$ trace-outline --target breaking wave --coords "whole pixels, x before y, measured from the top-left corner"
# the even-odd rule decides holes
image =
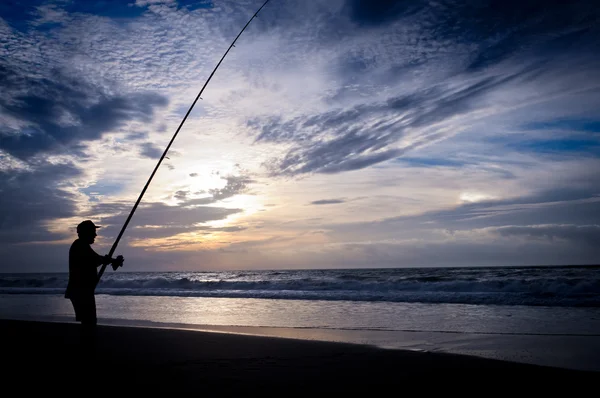
[[[163,296],[280,299],[369,301],[395,302],[446,303],[501,305],[600,307],[600,269],[589,267],[523,267],[471,268],[463,268],[318,270],[268,271],[136,273],[118,272],[105,274],[97,289],[97,294],[132,296]],[[0,293],[19,294],[63,294],[68,276],[64,274],[0,274]]]

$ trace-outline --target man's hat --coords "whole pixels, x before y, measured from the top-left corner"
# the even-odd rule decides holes
[[[86,220],[82,222],[77,226],[77,233],[87,232],[96,231],[94,230],[101,227],[96,225],[90,220]]]

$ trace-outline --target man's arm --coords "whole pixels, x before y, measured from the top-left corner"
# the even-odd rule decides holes
[[[96,266],[107,265],[111,264],[114,259],[111,259],[109,255],[107,254],[108,255],[101,256],[99,255],[100,259],[100,263]]]
[[[96,267],[100,267],[99,266],[112,264],[113,270],[115,270],[119,267],[123,265],[124,259],[122,255],[117,256],[117,258],[111,258],[108,254],[103,256],[102,256],[98,254],[90,247],[90,249],[93,253]]]
[[[103,265],[107,265],[111,263],[111,259],[108,255],[102,256],[97,253],[90,247],[89,249],[91,253],[91,257],[93,258],[93,262],[96,267],[102,266]]]

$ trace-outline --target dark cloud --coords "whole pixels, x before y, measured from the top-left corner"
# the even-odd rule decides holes
[[[108,214],[123,213],[128,212],[133,208],[133,203],[113,202],[108,203],[95,203],[92,209],[88,212],[83,214],[83,217],[89,218],[93,218],[97,214]]]
[[[436,158],[414,157],[405,156],[398,159],[398,163],[399,162],[405,165],[416,167],[438,167],[459,168],[470,164],[471,163],[466,161],[446,158]]]
[[[133,141],[147,139],[148,137],[148,133],[146,132],[135,132],[128,134],[126,137],[127,140],[129,140]]]
[[[523,236],[531,238],[538,238],[552,241],[557,239],[562,240],[567,240],[582,244],[587,244],[598,248],[600,241],[600,225],[535,225],[533,226],[506,226],[495,229],[495,232],[502,236]],[[597,208],[600,210],[600,203]]]
[[[158,159],[162,156],[163,152],[164,151],[160,148],[151,143],[148,142],[141,145],[140,146],[141,150],[140,154],[145,157],[147,157],[153,159]]]
[[[546,139],[534,137],[530,139],[516,139],[513,137],[508,137],[504,140],[499,139],[495,142],[501,145],[503,140],[505,147],[508,150],[522,152],[532,152],[549,155],[554,154],[562,155],[569,152],[595,156],[600,156],[600,137],[594,137],[590,135],[588,139],[566,138],[562,138]]]
[[[342,199],[325,199],[323,200],[312,201],[310,204],[314,205],[318,205],[337,204],[343,203],[346,201]]]
[[[180,200],[186,200],[189,193],[189,191],[181,190],[177,191],[176,191],[174,195],[174,198]]]
[[[457,6],[457,11],[443,0],[415,15],[419,29],[432,43],[437,59],[409,59],[407,67],[402,67],[402,78],[384,73],[378,82],[371,77],[380,69],[391,66],[371,58],[374,52],[360,49],[341,55],[340,62],[346,66],[337,70],[344,91],[359,84],[367,88],[372,87],[389,90],[390,84],[405,79],[414,80],[406,71],[411,70],[421,75],[427,70],[442,71],[445,79],[416,79],[422,82],[410,91],[389,97],[387,101],[373,102],[287,120],[280,117],[256,118],[247,123],[256,131],[256,143],[267,142],[292,144],[286,155],[264,164],[273,175],[293,175],[312,172],[333,173],[367,167],[393,158],[456,133],[458,131],[439,130],[439,123],[449,123],[452,119],[486,109],[494,99],[492,95],[504,88],[530,84],[537,87],[571,79],[565,67],[580,59],[580,65],[597,65],[600,57],[591,50],[600,39],[599,30],[590,28],[600,15],[598,10],[583,2],[542,4],[528,1],[515,3],[506,9],[505,4],[494,1]],[[552,147],[558,150],[582,148],[590,155],[597,155],[597,140],[548,140],[527,145],[519,141],[520,149],[527,152],[547,150]],[[370,15],[368,9],[383,17],[390,7],[408,9],[421,2],[370,2],[348,1],[347,6]],[[398,146],[408,129],[424,132],[410,148]],[[389,36],[401,51],[419,51],[419,47],[398,37],[400,33]],[[591,73],[589,81],[571,82],[584,90],[589,90],[598,85],[598,75]],[[472,53],[446,53],[439,49],[447,45],[473,48]],[[496,65],[509,56],[513,57],[510,67],[480,70]],[[561,38],[570,43],[559,48],[549,41]],[[461,68],[452,71],[449,77],[446,64],[455,65],[461,59]],[[583,34],[572,36],[574,30]],[[369,23],[378,20],[366,18]],[[515,177],[506,173],[505,178]]]
[[[486,0],[471,2],[448,0],[429,2],[418,0],[347,0],[345,8],[354,24],[366,28],[385,26],[395,21],[398,27],[418,25],[419,29],[417,43],[423,43],[422,50],[439,45],[468,45],[470,53],[466,70],[471,72],[483,69],[504,60],[513,55],[544,57],[552,58],[558,53],[576,49],[580,51],[595,51],[599,31],[595,28],[600,21],[600,11],[595,3],[583,0],[567,1],[511,0]],[[350,59],[349,62],[360,65],[362,59]],[[408,52],[413,49],[409,46],[404,50]],[[416,61],[411,60],[406,66]]]
[[[461,267],[480,266],[516,266],[597,264],[597,258],[600,253],[596,247],[574,245],[568,242],[551,242],[532,240],[516,245],[512,242],[475,242],[457,241],[409,243],[405,244],[397,243],[375,243],[367,245],[347,244],[342,247],[344,255],[332,254],[327,260],[329,264],[339,264],[346,267],[363,267],[365,263],[374,264],[383,267],[420,267],[443,266]]]
[[[37,7],[50,5],[56,10],[63,10],[72,14],[87,14],[119,19],[139,17],[147,7],[133,7],[130,2],[110,1],[95,2],[81,1],[68,1],[50,2],[43,0],[28,0],[26,1],[9,1],[0,3],[0,16],[16,29],[23,31],[27,31],[34,28],[39,29],[47,29],[58,26],[61,22],[46,23],[47,26],[42,25],[41,27],[35,22],[41,15],[40,11]]]
[[[165,226],[160,228],[148,227],[140,227],[136,228],[129,233],[136,239],[147,239],[166,238],[174,236],[178,234],[193,232],[207,234],[218,232],[224,232],[233,233],[242,231],[246,229],[245,227],[239,227],[235,226],[229,227],[214,228],[206,226]]]
[[[439,234],[443,231],[451,235],[466,233],[470,241],[475,234],[488,232],[501,236],[520,236],[524,240],[563,239],[565,245],[570,247],[571,253],[581,250],[582,245],[587,247],[597,242],[598,232],[597,227],[600,223],[600,180],[590,172],[586,173],[582,171],[581,179],[573,178],[572,189],[542,191],[528,196],[503,200],[493,200],[464,204],[451,209],[428,212],[416,215],[395,217],[370,222],[337,224],[328,226],[331,236],[341,240],[360,240],[367,236],[374,241],[390,239],[416,239],[424,244],[431,239],[440,239]],[[585,186],[576,187],[586,180]],[[452,246],[452,241],[443,245]],[[590,257],[587,262],[594,260]]]
[[[292,175],[312,172],[325,173],[335,173],[363,168],[401,156],[407,152],[444,137],[445,133],[431,133],[402,148],[398,148],[397,144],[404,136],[405,131],[410,128],[427,128],[443,121],[474,110],[494,88],[514,80],[527,78],[531,71],[495,77],[483,77],[461,85],[438,85],[411,93],[391,98],[386,101],[369,105],[358,105],[351,109],[331,111],[309,117],[300,117],[287,121],[276,118],[269,118],[264,121],[255,118],[247,122],[249,126],[259,131],[255,142],[291,143],[295,145],[280,159],[275,159],[266,165],[272,174]]]
[[[526,79],[536,71],[529,69],[525,71],[511,74],[504,76],[498,76],[486,77],[454,90],[444,90],[437,87],[433,90],[426,90],[425,94],[417,104],[419,112],[410,123],[410,127],[421,127],[434,124],[454,116],[458,116],[474,109],[483,98],[491,91],[496,88],[519,78]],[[402,96],[399,102],[396,98],[391,107],[402,110],[406,109]],[[428,94],[434,96],[429,98]],[[438,95],[434,94],[438,91]]]
[[[29,164],[30,170],[26,171],[9,170],[0,172],[0,241],[4,243],[55,240],[64,237],[48,231],[46,223],[55,219],[74,216],[77,210],[75,196],[61,187],[61,184],[70,179],[79,177],[81,173],[77,167],[70,163],[60,164],[52,164],[43,162]]]
[[[443,0],[432,2],[421,0],[346,0],[345,8],[353,22],[366,27],[388,24],[392,21],[414,16],[420,21],[423,28],[440,36],[449,36],[456,40],[485,44],[481,47],[489,49],[489,55],[502,52],[501,47],[507,47],[512,50],[530,43],[526,39],[533,38],[550,40],[558,38],[556,33],[569,32],[574,35],[582,30],[593,28],[598,19],[599,13],[593,2],[578,0],[568,2],[556,0],[549,1],[529,0],[484,0],[473,2],[450,0]],[[517,38],[521,40],[519,44]]]
[[[134,214],[128,227],[127,239],[155,236],[166,237],[176,233],[195,231],[205,227],[196,225],[210,221],[221,220],[232,214],[238,213],[243,210],[208,206],[200,206],[194,207],[182,205],[171,206],[158,202],[154,203],[141,204]],[[100,218],[99,223],[106,226],[102,231],[102,235],[108,239],[115,238],[129,214],[130,208],[125,209],[125,211]],[[97,208],[93,208],[92,213],[100,214]]]
[[[0,128],[0,148],[19,158],[26,159],[40,152],[55,150],[67,152],[82,142],[98,139],[105,133],[115,130],[126,122],[134,120],[148,122],[152,120],[155,108],[165,106],[168,102],[166,98],[155,93],[106,94],[98,87],[68,75],[67,71],[57,70],[52,71],[51,76],[36,76],[23,71],[16,72],[6,61],[0,61],[0,70],[4,71],[0,84],[4,91],[0,101],[0,110],[5,114],[19,121],[24,127],[16,129],[5,125]]]
[[[231,214],[239,213],[241,209],[231,209],[216,207],[198,207],[176,206],[169,206],[163,203],[151,203],[149,204],[140,205],[132,219],[132,223],[136,225],[156,225],[160,226],[177,225],[189,225],[222,219]],[[124,214],[102,218],[102,222],[111,225],[116,225],[123,221],[122,217]]]
[[[256,143],[267,142],[293,144],[286,154],[265,164],[273,175],[292,175],[312,172],[333,173],[367,167],[405,154],[407,150],[415,149],[455,133],[436,131],[436,125],[483,108],[491,94],[504,87],[530,83],[541,84],[564,79],[569,73],[552,74],[580,58],[597,65],[599,58],[596,49],[600,34],[595,27],[600,21],[600,9],[585,1],[566,2],[508,1],[491,0],[480,2],[441,1],[432,3],[418,0],[397,1],[383,0],[347,0],[345,8],[353,22],[362,26],[374,27],[399,21],[395,28],[386,28],[382,40],[390,41],[387,45],[372,43],[385,52],[388,46],[403,57],[386,54],[377,57],[372,49],[358,45],[340,55],[336,78],[346,84],[330,97],[333,105],[349,87],[360,85],[366,90],[389,89],[390,84],[404,79],[420,81],[420,87],[410,92],[390,97],[387,101],[360,105],[287,120],[277,116],[251,120],[247,124],[256,131]],[[529,152],[554,146],[559,148],[590,147],[590,140],[571,141],[535,143],[522,149]],[[397,148],[407,129],[430,130],[410,148]],[[598,75],[590,75],[592,82],[580,82],[582,91],[598,84]],[[440,72],[444,79],[422,77],[430,70]],[[510,58],[512,66],[499,69],[491,68]],[[448,70],[448,65],[455,65],[457,70]],[[336,26],[347,29],[339,20]],[[507,173],[505,178],[515,178]]]
[[[451,34],[451,28],[455,27],[454,34],[461,40],[478,45],[468,69],[477,70],[494,64],[515,53],[525,53],[554,56],[555,54],[574,46],[580,47],[587,44],[584,36],[591,34],[597,38],[597,32],[593,32],[600,15],[597,8],[590,2],[581,0],[572,2],[527,0],[523,1],[513,0],[507,2],[498,0],[490,0],[475,4],[449,4],[438,13],[439,20],[446,29],[445,34]]]
[[[369,240],[369,244],[343,244],[345,252],[353,251],[357,267],[361,263],[373,263],[383,266],[458,266],[566,264],[596,264],[600,255],[600,199],[597,188],[590,182],[590,190],[574,190],[568,194],[558,195],[553,191],[545,191],[531,196],[514,199],[465,204],[449,210],[428,212],[420,215],[395,217],[371,222],[347,223],[324,226],[330,239],[341,242]]]
[[[416,0],[401,1],[385,0],[362,1],[358,0],[347,0],[345,8],[353,25],[344,32],[348,35],[367,35],[372,33],[355,27],[380,28],[373,35],[374,39],[369,41],[372,46],[355,46],[339,57],[338,74],[336,78],[345,83],[340,90],[331,97],[333,102],[356,89],[357,83],[362,85],[361,92],[375,92],[393,82],[436,80],[438,72],[442,72],[442,80],[454,78],[462,73],[467,75],[492,69],[504,61],[511,60],[515,64],[525,66],[532,63],[540,63],[546,71],[552,69],[558,60],[565,56],[568,61],[584,54],[597,60],[597,45],[600,33],[596,27],[600,22],[600,10],[593,2],[578,0],[572,2],[531,0],[517,1],[488,0],[469,2],[446,0],[431,2]],[[337,23],[338,28],[345,25]]]
[[[179,190],[174,193],[174,197],[180,201],[177,206],[170,206],[160,202],[141,204],[136,211],[129,226],[128,237],[136,239],[166,237],[182,233],[204,231],[208,233],[218,231],[233,232],[242,231],[246,228],[237,226],[217,228],[200,225],[209,221],[221,220],[232,214],[241,212],[244,210],[209,206],[219,201],[247,191],[248,185],[254,181],[245,176],[228,176],[222,178],[228,182],[224,188],[209,190],[211,196],[200,198],[190,198],[190,190]],[[102,235],[108,239],[116,238],[117,234],[132,208],[132,204],[116,203],[97,203],[85,216],[86,218],[97,219],[102,215],[105,215],[98,221],[107,227],[102,230]]]
[[[359,25],[372,26],[388,23],[402,16],[406,16],[419,10],[425,3],[417,0],[348,0],[346,3],[346,8],[352,20]]]
[[[404,80],[422,80],[423,74],[436,73],[441,70],[444,79],[452,78],[461,73],[469,74],[484,71],[512,58],[515,63],[522,65],[538,62],[546,69],[551,69],[556,60],[566,55],[567,59],[586,54],[597,59],[597,45],[599,38],[600,9],[592,2],[580,0],[570,2],[529,0],[487,0],[471,2],[448,0],[429,2],[419,0],[399,1],[379,0],[369,1],[347,0],[345,7],[356,31],[347,34],[370,34],[362,29],[356,29],[356,25],[369,28],[380,27],[377,33],[382,38],[371,42],[378,50],[384,52],[383,57],[367,46],[356,46],[339,58],[339,78],[348,84],[331,98],[343,98],[343,93],[358,82],[369,82],[360,89],[365,90],[376,81],[376,87]],[[385,54],[388,46],[401,57]]]
[[[329,174],[364,168],[402,155],[405,151],[398,149],[391,149],[386,151],[371,153],[366,153],[372,142],[369,137],[350,134],[322,145],[319,141],[305,148],[297,148],[289,152],[282,158],[266,164],[267,169],[274,175],[294,175],[313,172]],[[352,143],[358,143],[360,152],[356,153]],[[336,144],[340,145],[340,152],[336,151]]]
[[[422,220],[429,220],[458,230],[476,228],[511,226],[526,226],[544,224],[569,225],[579,225],[600,224],[600,186],[594,183],[600,183],[598,176],[594,177],[592,173],[582,170],[580,180],[587,179],[584,186],[576,187],[582,183],[576,176],[572,178],[572,188],[566,187],[561,189],[547,190],[530,196],[507,200],[487,201],[462,205],[454,210],[434,212],[424,216]]]
[[[249,178],[245,176],[226,176],[228,177],[223,177],[227,182],[225,187],[221,189],[211,189],[208,191],[213,197],[215,201],[223,200],[236,195],[246,192],[249,184],[255,182]]]
[[[521,201],[503,201],[474,203],[461,206],[453,210],[434,212],[418,217],[414,221],[433,223],[432,227],[438,226],[452,230],[466,230],[491,227],[518,226],[528,227],[532,225],[547,224],[587,225],[591,223],[600,223],[600,200],[594,197],[583,199],[566,200],[557,202],[548,200],[545,196],[546,192]],[[532,203],[529,199],[534,199],[538,201]]]

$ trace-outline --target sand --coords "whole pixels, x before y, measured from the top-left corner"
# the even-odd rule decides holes
[[[206,393],[224,395],[259,394],[263,395],[344,394],[367,393],[371,396],[403,395],[409,391],[419,391],[419,395],[434,392],[457,392],[463,395],[478,395],[503,390],[518,392],[557,391],[559,384],[568,387],[571,395],[600,380],[599,372],[586,372],[500,361],[460,355],[380,349],[358,345],[170,329],[105,326],[98,326],[96,341],[96,356],[92,363],[89,357],[81,355],[78,324],[0,320],[3,339],[2,362],[5,366],[2,372],[3,388],[22,393],[108,393],[112,395],[124,393],[162,394],[189,393],[200,396]]]

